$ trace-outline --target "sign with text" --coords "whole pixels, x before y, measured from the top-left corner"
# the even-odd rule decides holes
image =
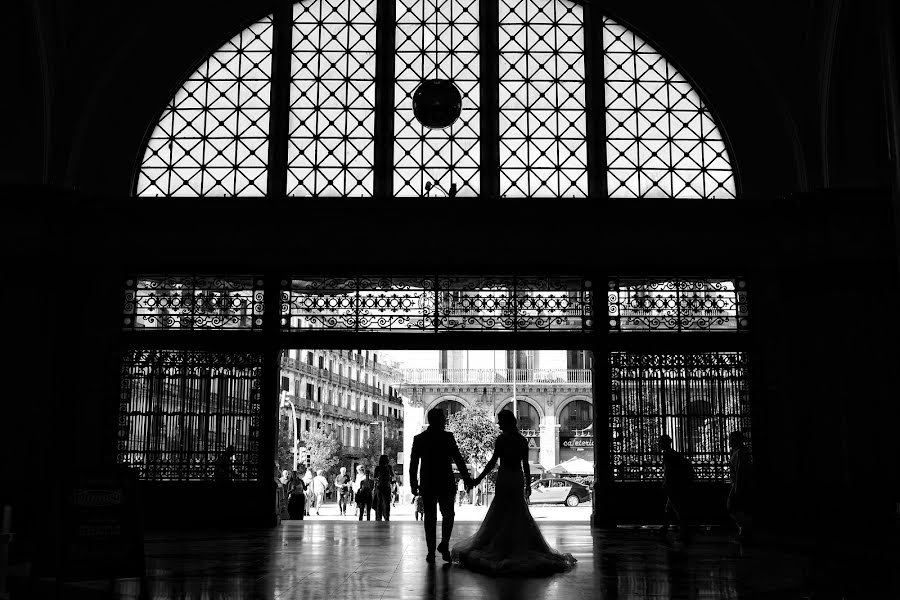
[[[561,446],[568,448],[594,448],[594,440],[592,436],[576,436],[574,437],[561,438],[560,442]]]
[[[137,472],[121,468],[102,472],[77,474],[62,490],[59,536],[59,567],[61,576],[68,579],[142,576],[144,572],[143,530],[139,505]]]

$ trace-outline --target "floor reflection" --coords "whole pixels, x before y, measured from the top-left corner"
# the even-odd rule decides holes
[[[874,561],[861,550],[854,563],[858,572],[870,571],[865,582],[841,570],[838,555],[805,551],[775,543],[743,547],[729,542],[723,533],[699,535],[690,543],[662,542],[647,530],[594,531],[580,523],[541,523],[548,541],[561,551],[573,553],[579,561],[573,571],[545,579],[495,579],[437,561],[437,565],[426,564],[424,537],[420,523],[329,522],[308,520],[288,522],[275,529],[221,532],[149,534],[146,541],[147,569],[146,578],[59,585],[51,581],[11,582],[11,598],[90,598],[210,600],[342,599],[403,598],[452,600],[585,599],[732,599],[826,597],[838,590],[848,598],[863,589],[890,591],[870,597],[899,597],[896,571],[887,565],[898,564],[896,550],[880,554]],[[454,540],[473,534],[478,523],[461,523],[454,529]]]

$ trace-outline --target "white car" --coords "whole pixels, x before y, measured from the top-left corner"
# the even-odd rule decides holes
[[[532,493],[530,499],[530,503],[564,503],[571,508],[577,506],[582,502],[590,500],[590,492],[587,487],[575,481],[564,478],[539,479],[531,484]]]

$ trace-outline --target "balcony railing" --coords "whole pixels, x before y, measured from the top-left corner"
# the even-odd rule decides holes
[[[408,384],[467,384],[490,385],[510,385],[513,381],[513,369],[402,369],[403,383]],[[583,385],[592,383],[592,371],[588,369],[515,369],[515,382],[526,384]]]

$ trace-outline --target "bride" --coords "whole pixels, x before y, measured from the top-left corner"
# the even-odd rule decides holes
[[[496,480],[496,494],[482,524],[475,535],[455,545],[451,552],[453,560],[474,571],[495,575],[519,575],[532,576],[564,571],[572,568],[577,560],[570,554],[562,554],[548,545],[530,513],[526,500],[530,494],[527,440],[518,432],[515,415],[510,410],[501,410],[497,416],[501,434],[496,440],[493,455],[483,471],[474,481],[473,486],[479,483],[493,470],[499,458],[500,466]]]

